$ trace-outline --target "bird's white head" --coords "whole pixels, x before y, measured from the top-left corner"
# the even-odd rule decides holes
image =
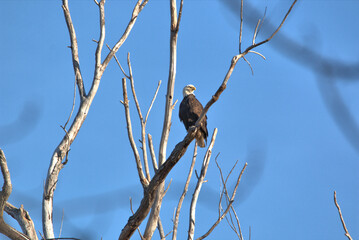
[[[187,97],[185,96],[192,94],[194,95],[194,91],[197,89],[192,85],[190,84],[186,86],[183,88],[183,97]]]

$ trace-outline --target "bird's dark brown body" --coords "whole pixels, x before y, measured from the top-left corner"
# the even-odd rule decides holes
[[[185,127],[187,131],[192,126],[194,126],[200,115],[203,109],[203,108],[202,104],[198,101],[194,94],[187,94],[183,99],[180,105],[179,112],[179,117],[182,122],[183,122]],[[198,131],[196,137],[197,142],[200,147],[205,147],[205,143],[207,140],[208,133],[207,126],[207,117],[206,115],[202,122],[201,126]]]

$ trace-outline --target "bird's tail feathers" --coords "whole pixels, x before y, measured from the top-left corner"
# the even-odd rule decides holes
[[[206,145],[206,143],[203,135],[199,130],[196,135],[196,140],[199,147],[204,148]]]

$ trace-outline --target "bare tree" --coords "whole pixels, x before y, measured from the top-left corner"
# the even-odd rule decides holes
[[[252,44],[242,51],[243,0],[241,2],[241,23],[239,33],[239,47],[230,62],[230,66],[218,88],[206,105],[194,127],[190,128],[184,139],[176,145],[168,157],[166,154],[172,119],[172,112],[176,103],[173,99],[175,85],[177,58],[177,45],[183,8],[183,0],[180,1],[180,6],[178,11],[176,0],[170,0],[171,23],[170,28],[170,58],[163,126],[158,156],[156,156],[151,135],[147,134],[148,142],[146,138],[146,126],[149,114],[158,92],[161,82],[159,82],[146,115],[142,113],[135,89],[134,73],[129,53],[127,57],[128,74],[122,67],[115,55],[129,35],[139,15],[149,0],[138,0],[135,5],[129,22],[122,36],[113,47],[107,46],[110,51],[104,59],[101,58],[105,41],[105,0],[98,1],[94,0],[99,10],[99,18],[100,35],[98,40],[94,40],[97,45],[95,56],[96,63],[90,89],[86,91],[82,73],[81,74],[77,39],[73,22],[72,22],[68,0],[62,0],[62,8],[70,36],[72,59],[75,78],[75,88],[77,87],[80,100],[80,105],[72,122],[70,120],[74,110],[76,89],[74,93],[73,106],[67,122],[63,125],[64,135],[51,157],[44,188],[42,207],[42,230],[44,239],[55,239],[53,223],[53,207],[54,193],[58,182],[60,171],[67,165],[70,148],[87,116],[98,89],[103,74],[112,58],[115,58],[125,77],[122,80],[123,104],[125,112],[128,138],[134,154],[139,180],[143,188],[144,195],[139,206],[122,229],[119,239],[129,239],[137,229],[142,239],[151,239],[157,227],[162,240],[166,237],[160,217],[160,210],[166,193],[165,186],[165,179],[184,154],[194,138],[204,118],[211,107],[220,97],[224,91],[238,61],[242,59],[251,66],[245,56],[249,53],[253,53],[265,58],[261,53],[254,51],[254,49],[270,41],[280,30],[295,4],[298,0],[294,1],[277,28],[263,41],[256,43],[256,37],[261,27],[261,19],[259,19],[252,38]],[[3,190],[0,195],[0,232],[12,239],[37,239],[36,232],[29,214],[24,210],[22,206],[18,209],[7,202],[12,186],[5,156],[1,149],[0,156],[1,169],[4,180]],[[233,192],[229,194],[227,184],[229,177],[233,172],[234,167],[225,179],[219,165],[217,165],[221,175],[221,181],[223,187],[219,201],[219,216],[206,233],[197,239],[203,239],[208,236],[219,223],[229,214],[228,223],[236,233],[239,239],[243,239],[240,228],[239,219],[233,206],[236,191],[247,164],[245,163],[237,178]],[[203,160],[201,172],[197,179],[197,184],[191,203],[188,235],[188,239],[195,239],[195,219],[197,202],[210,161],[218,129],[215,129]],[[140,121],[141,137],[141,152],[136,146],[133,134],[131,117],[128,98],[127,81],[129,81],[132,94]],[[192,175],[194,163],[197,156],[197,144],[195,144],[193,159],[183,192],[177,207],[173,226],[172,239],[176,239],[178,230],[178,218]],[[22,233],[8,226],[3,219],[4,210],[10,215],[17,220],[22,229]],[[144,234],[140,232],[139,227],[149,213]],[[153,171],[153,178],[151,174],[148,156],[151,156]],[[226,205],[225,209],[222,208],[222,200]],[[236,226],[232,219],[236,218]],[[150,153],[146,152],[149,147]]]

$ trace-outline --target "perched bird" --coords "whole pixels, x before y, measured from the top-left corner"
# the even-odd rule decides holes
[[[203,109],[202,105],[197,99],[194,94],[194,90],[197,89],[192,85],[186,85],[183,90],[183,99],[180,105],[179,112],[179,119],[183,122],[187,132],[190,127],[194,126],[200,115]],[[205,147],[207,140],[208,133],[207,126],[207,117],[206,115],[202,122],[200,127],[197,132],[195,137],[197,142],[200,147]]]

